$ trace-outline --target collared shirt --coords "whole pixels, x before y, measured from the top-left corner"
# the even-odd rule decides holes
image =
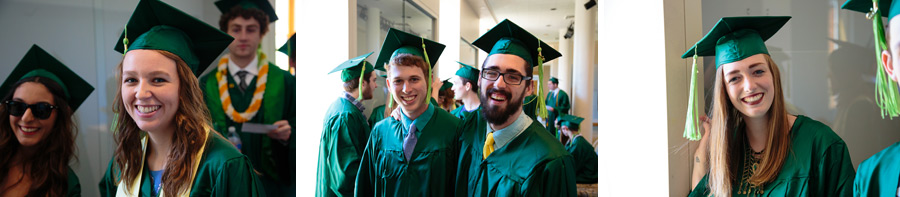
[[[344,90],[342,97],[340,98],[343,98],[349,101],[354,105],[361,111],[365,111],[365,108],[362,102],[353,97],[351,94],[345,91]]]
[[[251,79],[252,81],[253,77],[258,76],[258,63],[259,61],[258,56],[255,56],[251,62],[245,67],[243,69],[234,63],[233,59],[229,58],[228,65],[228,70],[231,75],[236,82],[236,83],[240,83],[240,79],[237,75],[237,71],[238,72],[242,70],[249,72],[245,79],[246,80],[248,80],[247,83],[249,86]]]
[[[558,95],[558,93],[560,89],[558,88],[554,90],[549,91],[552,93],[553,97],[554,96]]]
[[[419,116],[414,120],[410,119],[405,113],[400,113],[402,118],[401,117],[401,122],[402,126],[408,130],[410,124],[414,124],[416,127],[418,132],[421,132],[430,120],[434,112],[434,106],[430,104],[427,104],[427,108],[425,112]],[[406,132],[403,132],[404,136],[406,135]]]
[[[518,116],[514,122],[508,126],[506,128],[494,131],[488,123],[487,128],[487,132],[494,132],[494,150],[498,149],[504,146],[510,142],[519,135],[532,124],[533,120],[522,111],[520,109]],[[484,134],[487,135],[487,133]]]

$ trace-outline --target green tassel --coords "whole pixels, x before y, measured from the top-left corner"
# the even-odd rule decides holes
[[[701,124],[700,126],[699,117],[700,112],[699,105],[700,89],[697,87],[699,79],[699,69],[697,63],[698,56],[695,48],[695,53],[693,57],[693,62],[691,72],[691,77],[689,91],[689,100],[686,117],[685,128],[683,136],[684,137],[689,140],[694,141],[700,140],[701,137],[700,132]]]
[[[544,59],[541,53],[542,49],[541,46],[541,42],[538,38],[538,49],[537,47],[538,55],[538,67],[537,65],[539,75],[538,96],[537,110],[536,115],[542,119],[547,120],[548,114],[546,107],[544,90],[543,85],[546,81],[544,80],[543,65],[543,61]],[[548,120],[548,124],[554,124]]]
[[[422,47],[427,71],[426,76],[427,74],[427,91],[425,99],[425,103],[430,104],[430,101],[432,89],[432,75],[430,62],[429,57],[427,53],[425,42],[424,43],[424,38],[420,38],[422,39]]]
[[[361,70],[358,87],[358,95],[357,99],[358,101],[362,101],[364,99],[363,96],[362,86],[364,78],[364,74],[366,70],[365,69],[365,65],[363,65]],[[363,64],[365,64],[364,62]]]
[[[123,52],[123,57],[124,57],[128,50],[128,47],[129,41],[127,37],[127,25],[124,29],[124,33],[123,44],[124,47]]]
[[[887,44],[884,32],[882,18],[880,14],[881,12],[877,6],[879,0],[873,0],[873,11],[866,16],[869,17],[873,20],[873,30],[875,34],[876,44],[876,60],[877,64],[876,85],[876,103],[880,108],[880,112],[883,119],[887,117],[889,119],[900,116],[900,92],[898,92],[898,87],[891,80],[883,68],[883,63],[880,58],[883,50],[887,49]]]

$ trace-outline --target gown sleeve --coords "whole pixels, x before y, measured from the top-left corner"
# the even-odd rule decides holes
[[[557,196],[561,197],[566,196],[577,196],[577,188],[575,179],[574,164],[573,158],[570,156],[566,156],[552,160],[547,163],[541,171],[531,177],[532,182],[522,186],[527,190],[526,196]]]
[[[108,197],[115,196],[117,191],[118,177],[116,177],[120,174],[118,168],[115,164],[115,158],[112,158],[109,163],[108,167],[100,181],[98,185],[99,190],[101,197]]]
[[[260,181],[255,174],[249,160],[246,156],[239,157],[230,159],[222,164],[221,170],[215,178],[215,185],[209,186],[212,191],[209,196],[241,196],[254,197],[265,196],[265,191]],[[195,185],[194,188],[203,188],[203,185]]]
[[[571,105],[570,104],[568,94],[565,92],[560,90],[559,93],[557,100],[558,102],[555,107],[561,114],[568,114],[568,110],[569,110]]]
[[[374,183],[375,167],[373,164],[372,159],[374,159],[373,149],[374,145],[372,143],[373,139],[369,139],[361,156],[358,173],[356,176],[355,185],[356,187],[354,196],[366,196],[374,194],[374,189],[372,186]]]
[[[361,156],[365,147],[369,134],[365,125],[359,125],[358,121],[353,121],[356,119],[361,119],[363,118],[350,115],[341,115],[335,120],[331,126],[331,130],[336,132],[337,150],[333,153],[336,155],[339,166],[328,166],[339,168],[331,171],[341,173],[335,173],[337,180],[318,180],[340,183],[336,188],[328,188],[335,190],[340,193],[347,196],[352,195],[354,188],[354,181],[356,181],[357,172],[359,168]]]
[[[688,195],[688,197],[707,197],[709,193],[709,189],[707,188],[708,182],[708,174],[702,178],[694,188]]]
[[[819,179],[817,184],[818,190],[820,196],[851,196],[853,191],[853,183],[856,174],[851,162],[849,153],[845,143],[842,141],[838,141],[828,146],[818,165],[818,169]]]
[[[77,176],[74,171],[70,168],[68,169],[67,192],[66,196],[71,197],[80,197],[81,195],[81,187],[80,182]]]

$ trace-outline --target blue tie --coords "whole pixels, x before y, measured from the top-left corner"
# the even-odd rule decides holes
[[[408,162],[410,160],[415,146],[417,142],[417,138],[415,134],[417,130],[417,129],[414,124],[410,124],[410,126],[409,131],[404,140],[403,146],[404,154]]]

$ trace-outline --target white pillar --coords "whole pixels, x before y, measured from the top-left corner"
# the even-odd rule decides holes
[[[558,65],[553,73],[553,75],[559,79],[559,88],[567,92],[567,93],[571,93],[571,85],[572,77],[571,79],[573,54],[572,53],[572,38],[566,39],[564,37],[567,31],[567,27],[559,30],[559,43],[558,50],[562,55],[557,61]]]
[[[370,51],[376,52],[367,59],[367,60],[374,63],[377,58],[379,54],[379,50],[381,46],[381,43],[384,38],[381,34],[380,15],[382,11],[378,8],[370,5],[367,9],[366,16],[368,17],[367,21],[367,41],[368,49],[366,53]],[[357,54],[362,56],[364,54]]]
[[[437,42],[447,45],[440,57],[435,77],[439,79],[445,79],[455,74],[455,72],[459,67],[458,61],[460,56],[460,48],[461,42],[460,29],[461,1],[440,1],[438,22],[439,26],[438,31],[439,33]]]
[[[592,130],[593,119],[594,96],[593,91],[594,86],[593,79],[596,70],[594,54],[596,54],[596,46],[592,43],[596,42],[596,38],[597,20],[596,21],[597,8],[595,7],[588,10],[584,8],[582,1],[576,1],[575,14],[575,23],[573,39],[573,62],[572,66],[571,91],[568,91],[572,104],[570,113],[576,116],[583,117],[586,121],[582,122],[581,128],[585,128],[579,133],[586,139],[591,142],[595,139]]]
[[[339,97],[342,85],[339,73],[326,74],[338,64],[356,55],[356,33],[357,4],[355,0],[347,1],[299,1],[295,4],[297,27],[312,27],[316,29],[328,31],[297,31],[297,38],[302,41],[303,46],[316,46],[314,47],[299,47],[297,54],[299,60],[303,60],[305,64],[318,66],[302,67],[303,73],[310,73],[296,78],[298,87],[296,102],[299,108],[298,117],[311,117],[309,118],[297,118],[296,130],[301,132],[296,133],[296,145],[298,150],[308,150],[297,152],[297,158],[317,158],[323,122],[322,116],[326,113],[328,107],[327,103],[332,103]],[[312,170],[297,170],[297,194],[309,194],[315,192],[316,172]],[[297,162],[297,169],[316,169],[316,162]],[[316,103],[311,105],[302,105],[302,103]]]

